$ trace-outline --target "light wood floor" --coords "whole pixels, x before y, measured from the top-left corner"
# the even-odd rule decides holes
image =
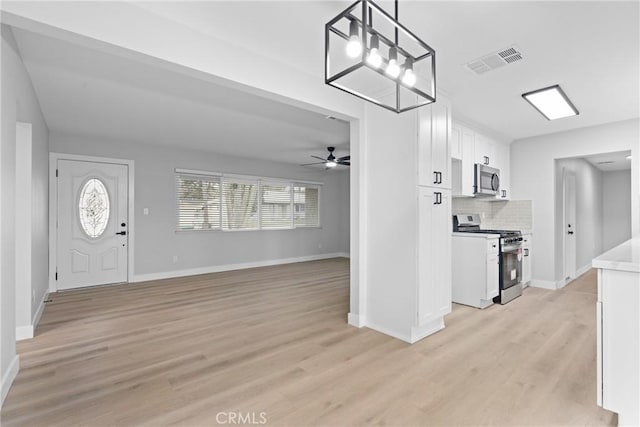
[[[263,411],[268,425],[448,425],[615,425],[618,417],[596,406],[595,275],[592,271],[560,291],[527,289],[522,297],[506,305],[480,310],[458,305],[446,319],[446,329],[412,346],[369,329],[358,329],[345,324],[348,310],[348,259],[328,260],[52,294],[34,339],[17,344],[22,366],[2,412],[2,426],[107,425],[165,425],[206,426],[227,420],[227,412],[253,413],[257,423]]]

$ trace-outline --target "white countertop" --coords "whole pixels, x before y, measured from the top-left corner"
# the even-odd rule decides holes
[[[633,238],[610,250],[599,256],[592,261],[592,265],[594,268],[615,270],[621,271],[636,272],[640,273],[640,235]]]
[[[480,233],[460,232],[454,232],[451,234],[455,237],[479,238],[486,239],[496,239],[500,238],[500,234],[492,233]]]

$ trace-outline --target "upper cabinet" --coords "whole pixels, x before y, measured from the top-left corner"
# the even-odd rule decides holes
[[[494,167],[498,168],[500,171],[500,188],[498,193],[496,196],[496,200],[508,200],[510,196],[510,146],[507,144],[496,143],[496,162]]]
[[[451,187],[453,197],[474,197],[475,173],[474,166],[477,162],[500,170],[500,190],[494,200],[508,200],[510,196],[510,148],[508,144],[496,141],[472,129],[454,121],[451,127],[452,131],[451,146]]]
[[[450,136],[452,131],[451,122],[450,104],[442,100],[434,104],[419,109],[418,150],[418,184],[422,186],[428,186],[447,189],[451,189],[451,149]]]
[[[475,151],[474,149],[475,157],[475,163],[487,165],[492,167],[496,167],[496,143],[490,139],[481,134],[477,133],[475,135]]]

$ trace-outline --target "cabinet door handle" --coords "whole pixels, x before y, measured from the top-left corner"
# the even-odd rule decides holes
[[[524,250],[524,255],[525,257],[529,256],[529,250],[530,249],[526,248]]]
[[[442,204],[442,193],[439,192],[438,195],[438,204]]]
[[[437,172],[438,178],[438,184],[442,184],[442,172]]]
[[[442,203],[442,197],[441,199],[442,193],[440,192],[434,192],[434,205],[438,205]]]
[[[432,183],[437,184],[438,184],[438,172],[436,171],[433,172],[434,176],[434,182]]]

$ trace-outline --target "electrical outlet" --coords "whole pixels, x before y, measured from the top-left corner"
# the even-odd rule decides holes
[[[178,256],[176,255],[173,256],[173,261],[174,263],[178,262]]]

